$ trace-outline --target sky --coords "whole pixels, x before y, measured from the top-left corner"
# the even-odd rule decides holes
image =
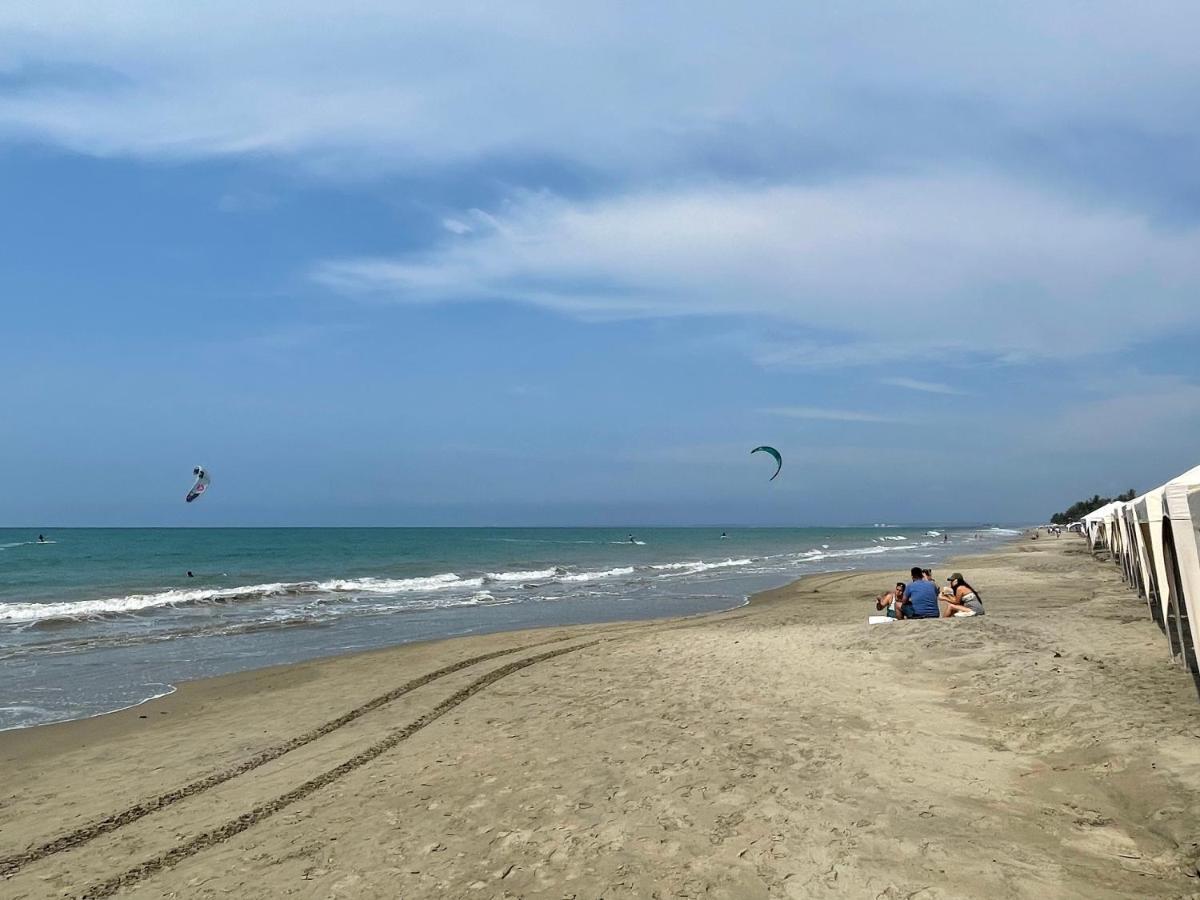
[[[785,525],[1041,521],[1083,496],[1150,489],[1200,461],[1200,53],[1200,7],[1188,2],[964,2],[559,4],[207,3],[189,7],[131,0],[109,4],[38,2],[0,4],[0,525]],[[194,505],[181,502],[197,463],[212,472],[211,492]],[[762,443],[780,448],[786,463],[773,483],[770,460],[748,452]]]

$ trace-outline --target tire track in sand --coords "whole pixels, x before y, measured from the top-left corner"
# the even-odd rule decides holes
[[[369,713],[429,683],[474,665],[500,657],[571,639],[567,636],[492,652],[461,660],[415,678],[331,720],[287,741],[262,750],[240,763],[128,807],[123,810],[21,852],[0,858],[0,878],[12,875],[29,864],[60,852],[78,847],[98,837],[115,831],[140,819],[260,767],[325,736]]]
[[[483,662],[554,643],[578,638],[583,635],[567,635],[463,659],[415,678],[339,716],[284,742],[262,750],[242,762],[146,800],[140,801],[122,810],[20,852],[0,857],[0,878],[10,877],[30,864],[64,851],[71,850],[247,773],[311,743],[411,692],[441,678]],[[670,631],[701,626],[712,616],[727,611],[697,615],[692,621],[669,623],[620,623],[595,630],[607,634],[625,631],[641,631],[648,626],[657,631]],[[726,621],[743,618],[743,613],[727,617]]]
[[[553,658],[598,645],[603,639],[551,650],[509,663],[482,676],[444,700],[428,712],[343,763],[303,783],[290,791],[256,807],[219,827],[199,834],[105,881],[90,886],[80,894],[81,900],[98,900],[111,896],[123,888],[131,886],[200,852],[239,834],[378,757],[421,730],[490,685],[522,669]]]

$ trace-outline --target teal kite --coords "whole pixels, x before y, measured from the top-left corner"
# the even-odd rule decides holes
[[[752,449],[751,454],[759,452],[765,452],[774,458],[777,464],[776,471],[769,480],[774,480],[780,472],[782,467],[782,457],[778,450],[769,446],[760,446]]]

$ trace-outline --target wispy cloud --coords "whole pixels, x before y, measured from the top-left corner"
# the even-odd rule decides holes
[[[868,412],[801,406],[779,407],[761,409],[761,413],[789,418],[848,422],[875,423],[897,423],[905,420],[896,416]]]
[[[1178,376],[1144,375],[1129,371],[1120,371],[1109,383],[1102,386],[1103,396],[1073,406],[1044,425],[1042,439],[1055,449],[1070,450],[1088,448],[1090,452],[1120,452],[1153,444],[1182,449],[1194,457],[1194,448],[1200,438],[1200,384]]]
[[[883,384],[928,393],[950,395],[963,395],[965,392],[945,384],[925,381],[904,377],[890,377],[879,380]]]
[[[980,173],[866,179],[830,185],[717,186],[625,194],[583,203],[543,192],[521,193],[492,215],[476,214],[472,233],[443,235],[432,249],[398,258],[330,259],[312,272],[317,281],[338,290],[412,303],[499,301],[526,303],[586,318],[613,318],[732,315],[755,317],[843,336],[837,344],[905,347],[904,335],[920,334],[925,347],[969,344],[980,358],[1064,359],[1128,346],[1173,328],[1200,328],[1200,231],[1164,231],[1148,221]],[[792,353],[785,345],[775,349],[775,360],[795,365],[811,348]],[[1139,316],[1121,316],[1132,292],[1139,297]]]
[[[162,3],[128,0],[100,15],[80,15],[68,4],[0,4],[0,73],[23,88],[0,98],[0,131],[93,154],[196,159],[246,154],[309,160],[334,157],[361,167],[435,167],[504,156],[564,160],[607,172],[684,174],[700,170],[763,174],[894,170],[969,159],[1019,169],[1057,158],[1065,180],[1089,171],[1096,184],[1147,179],[1136,156],[1144,146],[1172,147],[1183,162],[1200,135],[1200,118],[1178,115],[1197,93],[1200,69],[1192,38],[1200,24],[1195,3],[1164,0],[1151,17],[1128,3],[1098,0],[1082,8],[1018,2],[987,8],[945,0],[923,4],[880,0],[866,19],[853,6],[765,2],[749,19],[731,5],[704,3],[696,14],[669,3],[642,7],[510,2],[501,16],[485,6],[364,3],[344,8],[301,0],[244,5],[204,4],[191,9],[185,23]],[[1148,187],[1164,195],[1193,176],[1182,170]]]

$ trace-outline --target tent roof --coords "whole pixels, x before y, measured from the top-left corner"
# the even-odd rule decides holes
[[[1200,466],[1197,466],[1170,480],[1164,487],[1171,485],[1177,485],[1200,486]]]
[[[1111,502],[1084,516],[1084,521],[1096,521],[1108,517],[1114,512],[1114,508],[1120,504],[1115,502]]]

